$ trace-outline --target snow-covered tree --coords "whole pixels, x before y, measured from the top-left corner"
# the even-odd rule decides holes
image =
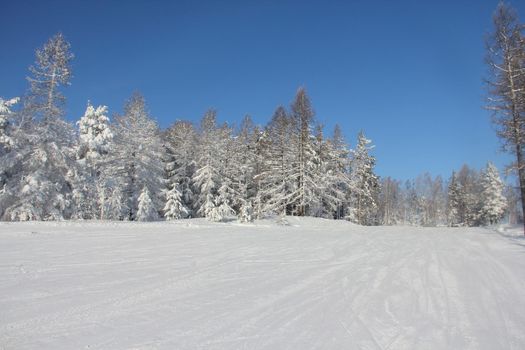
[[[458,183],[457,174],[453,172],[448,184],[447,203],[447,220],[449,226],[457,226],[462,225],[463,221],[460,214],[463,210],[463,196],[460,188],[460,184]]]
[[[381,180],[380,192],[378,198],[378,213],[379,223],[383,225],[394,225],[404,223],[404,198],[401,186],[400,181],[392,179],[391,177],[386,177]]]
[[[138,199],[138,207],[135,219],[138,221],[154,221],[158,219],[158,213],[156,207],[151,199],[149,190],[145,185]]]
[[[0,157],[4,152],[4,150],[7,151],[11,149],[14,143],[11,127],[11,118],[12,114],[11,107],[19,102],[19,98],[13,98],[9,100],[4,100],[0,97]]]
[[[32,75],[28,78],[31,88],[20,113],[26,121],[19,127],[24,129],[24,144],[17,150],[16,163],[10,165],[10,178],[4,189],[7,203],[3,216],[13,220],[56,220],[70,217],[71,191],[70,175],[75,166],[73,153],[74,135],[72,127],[63,117],[64,113],[63,106],[65,100],[59,88],[69,85],[71,76],[70,60],[74,57],[70,52],[70,46],[60,33],[49,40],[42,48],[36,51],[36,63],[30,69]]]
[[[186,208],[182,203],[182,196],[178,188],[178,185],[174,185],[166,194],[166,203],[164,207],[164,217],[168,220],[176,220],[185,218],[190,214]]]
[[[300,88],[291,107],[291,142],[293,142],[295,148],[294,152],[293,167],[296,179],[296,187],[292,195],[294,204],[293,213],[299,216],[310,215],[310,206],[314,200],[317,187],[315,172],[317,169],[313,159],[315,155],[313,146],[314,138],[311,133],[312,126],[314,115],[310,100],[304,88]]]
[[[497,128],[497,134],[502,142],[503,149],[516,157],[514,163],[509,167],[517,172],[520,188],[522,209],[525,213],[525,156],[523,152],[525,145],[525,45],[524,24],[519,22],[515,10],[501,0],[493,16],[494,30],[487,39],[487,56],[486,61],[490,69],[490,75],[487,81],[489,87],[488,108],[494,112],[493,121]]]
[[[70,81],[72,76],[71,61],[74,56],[70,50],[70,45],[61,33],[57,33],[41,48],[36,51],[36,59],[35,64],[29,68],[31,76],[27,78],[31,87],[31,93],[28,99],[28,106],[37,118],[41,118],[44,128],[40,131],[46,134],[46,138],[51,139],[57,136],[63,136],[64,123],[67,123],[63,120],[65,99],[59,87],[71,85]]]
[[[79,143],[77,153],[78,159],[85,159],[89,162],[95,162],[108,153],[112,144],[113,136],[109,123],[109,119],[107,116],[107,106],[99,106],[95,108],[89,102],[85,112],[85,113],[77,123],[79,130]]]
[[[110,155],[111,165],[106,168],[106,176],[119,182],[118,186],[123,189],[124,201],[123,207],[128,208],[128,220],[135,220],[138,207],[138,198],[143,188],[147,187],[150,192],[151,200],[158,213],[164,206],[162,193],[165,188],[163,159],[164,153],[160,132],[156,122],[152,119],[147,111],[144,97],[137,92],[125,103],[124,115],[117,117],[114,129],[114,149]]]
[[[338,145],[332,140],[324,139],[323,134],[322,126],[318,125],[316,128],[314,143],[314,155],[312,159],[314,183],[316,184],[313,193],[314,198],[312,202],[312,207],[310,211],[310,215],[333,219],[339,217],[338,213],[344,202],[347,189],[349,185],[349,180],[345,165],[343,163],[347,161],[341,158],[343,150],[339,147],[344,147],[342,144]],[[342,137],[342,135],[336,135],[336,137]],[[341,139],[335,142],[343,142]]]
[[[229,180],[224,180],[221,186],[218,190],[218,194],[215,200],[215,205],[211,212],[211,214],[208,218],[213,221],[223,221],[228,218],[235,215],[235,211],[232,207],[233,203],[236,198],[236,193],[232,188]]]
[[[341,129],[337,123],[334,128],[332,139],[330,140],[330,144],[332,153],[330,157],[331,166],[333,170],[333,175],[335,182],[334,194],[337,199],[338,206],[335,215],[335,219],[341,219],[345,214],[345,208],[347,205],[346,199],[347,199],[346,193],[348,193],[350,184],[349,179],[349,150]]]
[[[165,132],[164,136],[166,152],[166,170],[167,186],[168,190],[176,186],[181,194],[181,204],[188,210],[188,216],[193,216],[192,212],[194,197],[194,190],[192,180],[196,169],[196,148],[197,146],[195,129],[191,123],[187,121],[177,121]]]
[[[249,200],[243,203],[240,208],[238,215],[238,221],[242,223],[253,222],[254,219],[253,214],[253,207],[252,202]]]
[[[116,220],[129,220],[129,209],[126,205],[126,201],[124,199],[124,195],[122,187],[117,183],[115,186],[107,188],[105,186],[106,191],[110,193],[109,195],[105,195],[104,199],[99,200],[103,206],[107,208],[105,212],[101,217],[105,219]]]
[[[482,187],[481,197],[482,207],[481,205],[480,221],[485,224],[495,224],[503,217],[506,207],[506,199],[503,194],[504,186],[497,169],[493,164],[489,162],[481,177],[481,189]]]
[[[292,167],[293,151],[292,145],[290,141],[291,121],[283,106],[278,106],[262,137],[262,141],[263,145],[262,149],[264,161],[256,176],[256,181],[258,181],[258,190],[255,201],[257,203],[256,210],[259,216],[273,213],[282,215],[291,214],[291,206],[294,200],[293,193],[296,183],[295,173]]]
[[[101,106],[94,108],[89,102],[85,113],[77,123],[79,131],[78,143],[76,147],[77,164],[77,168],[70,172],[73,196],[73,208],[72,217],[85,219],[102,218],[103,208],[107,203],[107,198],[100,196],[103,192],[106,196],[108,192],[101,187],[108,187],[104,172],[104,165],[107,164],[108,154],[112,146],[113,134],[110,129],[106,106]]]
[[[356,149],[351,151],[352,155],[350,163],[350,173],[349,177],[350,189],[350,206],[347,218],[351,221],[363,225],[370,225],[374,223],[376,216],[377,204],[376,199],[379,188],[379,184],[378,177],[374,174],[375,158],[368,153],[373,148],[370,140],[366,138],[363,132],[359,132]]]
[[[202,217],[210,218],[215,207],[217,192],[220,187],[222,182],[221,169],[224,165],[220,163],[224,161],[222,152],[224,151],[224,140],[219,136],[221,135],[216,124],[216,112],[212,110],[207,111],[202,120],[198,137],[197,160],[196,159],[197,169],[193,175],[192,182],[197,192],[194,204],[196,214]]]
[[[235,211],[239,212],[241,207],[254,198],[257,190],[257,185],[255,179],[259,158],[257,152],[257,130],[253,123],[250,116],[245,116],[238,131],[227,144],[226,151],[224,156],[228,160],[225,165],[227,166],[223,172],[223,176],[231,182],[232,188],[236,194],[232,204]]]

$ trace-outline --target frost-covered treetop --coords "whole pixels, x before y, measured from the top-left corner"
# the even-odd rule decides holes
[[[77,123],[79,127],[80,149],[79,158],[95,159],[109,151],[110,144],[113,139],[113,134],[109,126],[109,118],[106,116],[108,108],[104,106],[93,107],[89,102],[84,115]]]
[[[31,93],[30,106],[36,111],[40,112],[45,119],[56,118],[63,114],[62,106],[66,99],[59,90],[59,86],[68,86],[72,77],[71,61],[75,56],[70,52],[71,47],[62,34],[59,33],[54,36],[40,49],[36,49],[36,57],[35,64],[29,68],[31,76],[27,78],[31,86]]]

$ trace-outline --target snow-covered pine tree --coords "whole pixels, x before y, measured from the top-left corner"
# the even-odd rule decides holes
[[[135,219],[138,221],[154,221],[158,219],[158,214],[157,209],[152,200],[147,186],[144,186],[138,198],[138,206],[136,215]]]
[[[255,180],[254,182],[256,168],[258,164],[257,147],[256,129],[250,116],[245,116],[236,135],[230,141],[227,150],[226,158],[229,159],[228,166],[224,175],[226,178],[231,179],[232,187],[236,195],[232,206],[238,213],[245,204],[251,201],[255,195],[257,190]]]
[[[19,98],[13,98],[9,100],[5,100],[0,97],[0,156],[1,156],[12,148],[14,144],[14,139],[12,135],[12,123],[11,118],[13,114],[11,110],[12,106],[13,106],[19,102]]]
[[[340,219],[344,217],[346,209],[348,205],[347,200],[347,194],[349,190],[350,183],[349,178],[349,150],[341,129],[339,125],[336,123],[330,143],[332,153],[330,157],[331,166],[333,169],[333,175],[336,181],[336,186],[334,193],[338,199],[338,207],[335,214],[335,219]]]
[[[448,183],[447,200],[447,221],[449,226],[458,226],[462,224],[460,214],[462,203],[460,188],[457,178],[456,172],[454,170]]]
[[[77,169],[71,173],[73,188],[73,210],[72,217],[86,219],[101,218],[104,211],[103,207],[107,205],[108,197],[102,197],[101,193],[107,194],[107,192],[100,187],[108,187],[107,180],[104,175],[104,166],[113,143],[113,134],[110,129],[106,106],[101,106],[94,108],[89,102],[85,113],[77,123],[79,130],[78,144],[76,148],[77,162]]]
[[[497,168],[493,164],[489,162],[481,176],[481,186],[482,190],[481,195],[481,203],[482,201],[480,216],[480,220],[482,224],[489,224],[491,225],[497,223],[504,216],[507,201],[503,194],[504,184],[501,179]]]
[[[296,183],[296,187],[293,192],[291,198],[294,204],[293,210],[293,214],[300,216],[310,215],[310,207],[315,198],[315,194],[318,188],[317,180],[315,175],[316,167],[314,163],[314,158],[315,154],[313,144],[314,138],[311,133],[312,126],[314,115],[310,100],[304,88],[300,88],[291,107],[292,112],[290,120],[291,122],[291,141],[295,148],[294,152],[293,167],[295,173]]]
[[[178,184],[174,184],[172,188],[166,193],[166,203],[164,207],[164,216],[166,220],[176,220],[188,217],[189,213],[185,206],[182,203],[182,195],[178,188]]]
[[[470,227],[480,225],[481,201],[481,184],[479,172],[464,165],[460,170],[457,175],[462,197],[463,206],[460,212],[460,217],[465,225]]]
[[[235,211],[232,207],[232,205],[235,200],[236,194],[231,185],[231,182],[226,178],[218,190],[218,194],[215,200],[215,205],[210,214],[207,218],[213,221],[224,221],[228,218],[235,215]]]
[[[56,34],[42,48],[36,51],[36,63],[30,69],[32,76],[27,78],[31,86],[29,94],[25,99],[21,113],[26,121],[19,126],[24,130],[24,145],[17,152],[17,165],[11,167],[10,179],[5,190],[9,197],[9,205],[5,209],[3,217],[13,220],[54,220],[68,218],[70,214],[71,193],[70,172],[75,166],[73,150],[74,136],[72,127],[63,117],[64,112],[63,107],[65,99],[59,88],[70,84],[71,72],[70,62],[73,57],[70,51],[70,45],[61,34]]]
[[[293,151],[290,141],[291,123],[290,118],[283,106],[278,106],[261,139],[262,147],[261,146],[263,162],[262,165],[258,170],[255,179],[258,183],[258,191],[255,198],[257,216],[261,216],[272,213],[282,215],[291,214],[293,199],[292,195],[296,182],[295,173],[292,167]]]
[[[79,130],[79,143],[77,151],[77,157],[82,160],[84,159],[88,162],[95,164],[105,155],[109,153],[113,139],[113,134],[110,127],[109,120],[107,116],[107,106],[99,106],[96,108],[88,102],[88,105],[84,114],[77,123]]]
[[[253,222],[254,219],[253,214],[253,207],[252,202],[253,201],[249,200],[242,203],[242,204],[238,214],[238,221],[242,223]]]
[[[144,97],[138,93],[134,93],[124,106],[124,115],[117,117],[114,129],[114,150],[110,156],[110,166],[106,167],[107,176],[114,179],[118,186],[123,189],[124,199],[123,207],[128,208],[128,220],[135,220],[138,207],[137,199],[143,188],[147,187],[150,192],[150,198],[158,213],[164,206],[162,193],[165,188],[163,159],[164,151],[159,129],[156,122],[152,119],[147,110]]]
[[[222,158],[220,153],[223,152],[221,143],[225,140],[221,140],[220,134],[216,124],[216,112],[213,110],[208,110],[201,121],[200,131],[198,137],[197,150],[197,169],[193,175],[192,182],[198,191],[195,198],[194,207],[196,214],[202,217],[210,218],[215,207],[215,200],[222,181],[220,172]]]
[[[167,162],[166,166],[168,191],[176,185],[181,194],[181,203],[187,210],[189,216],[193,216],[191,209],[193,207],[194,193],[192,181],[195,172],[196,162],[196,134],[192,123],[185,121],[176,121],[164,134],[165,145],[167,154]]]
[[[352,157],[350,163],[350,206],[347,218],[351,221],[363,225],[370,225],[374,223],[376,216],[377,205],[376,201],[377,193],[379,189],[378,177],[374,174],[375,158],[368,153],[372,148],[370,140],[366,138],[363,132],[359,132],[356,149],[352,151]]]
[[[109,196],[106,197],[105,205],[107,209],[104,215],[101,217],[105,219],[116,220],[129,220],[129,209],[126,205],[126,201],[124,199],[124,195],[123,190],[119,183],[117,183],[109,187],[105,187],[107,192],[111,191]]]
[[[346,190],[348,186],[348,177],[344,170],[341,163],[341,152],[331,140],[324,140],[322,126],[318,125],[316,128],[314,143],[314,156],[312,161],[314,180],[316,184],[314,192],[314,198],[310,212],[310,215],[333,219],[337,217],[338,213],[344,202]]]

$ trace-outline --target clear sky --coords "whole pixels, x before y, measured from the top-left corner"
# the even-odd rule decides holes
[[[278,104],[290,105],[298,86],[304,86],[311,97],[318,121],[325,123],[327,134],[339,122],[350,145],[354,145],[357,132],[361,129],[374,141],[378,175],[403,179],[412,178],[426,171],[446,177],[465,162],[479,169],[490,159],[500,167],[509,162],[509,156],[502,154],[484,105],[484,35],[492,28],[491,17],[498,0],[374,1],[369,0],[327,1],[114,1],[8,1],[0,0],[0,96],[11,97],[23,94],[27,87],[25,78],[34,59],[34,50],[59,30],[69,39],[76,57],[73,64],[74,78],[66,93],[68,118],[75,121],[82,115],[88,99],[94,104],[107,104],[112,112],[120,112],[124,102],[135,89],[144,94],[152,114],[164,128],[177,119],[199,120],[208,107],[217,108],[220,121],[237,122],[247,113],[258,123],[266,124]],[[517,9],[521,19],[525,19],[525,2],[515,0],[510,3]]]

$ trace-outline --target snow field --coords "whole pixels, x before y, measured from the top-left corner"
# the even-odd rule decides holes
[[[307,218],[288,218],[290,226],[280,226],[269,220],[253,224],[211,223],[201,219],[156,223],[0,223],[0,349],[412,349],[525,349],[525,239],[482,228],[361,227],[346,222]]]

